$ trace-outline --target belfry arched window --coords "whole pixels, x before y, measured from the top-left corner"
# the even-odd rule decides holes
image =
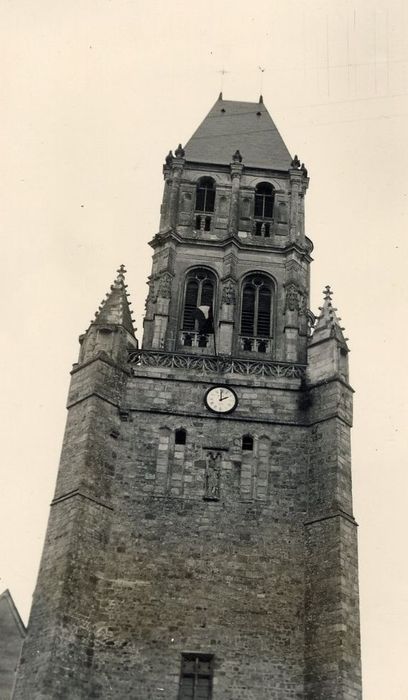
[[[208,343],[208,336],[214,334],[213,307],[215,284],[215,276],[209,270],[198,268],[189,272],[186,279],[182,323],[182,329],[183,345],[190,346],[207,347]]]
[[[195,213],[196,211],[195,222],[195,226],[196,230],[202,230],[209,231],[211,228],[211,216],[214,212],[215,200],[215,183],[213,179],[209,177],[201,177],[197,184],[196,191]]]
[[[265,352],[270,351],[272,334],[273,287],[270,279],[264,275],[258,274],[253,274],[245,280],[242,291],[241,323],[240,327],[241,337],[241,349],[248,351]]]
[[[264,182],[258,184],[255,189],[254,228],[255,235],[259,236],[270,237],[271,233],[271,223],[273,219],[274,199],[274,187],[269,183]]]

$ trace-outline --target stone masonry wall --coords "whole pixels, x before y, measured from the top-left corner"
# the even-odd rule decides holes
[[[101,698],[108,700],[177,700],[182,652],[214,654],[214,700],[315,700],[336,696],[337,700],[358,700],[358,634],[355,553],[351,522],[335,517],[318,522],[337,503],[347,507],[349,457],[348,426],[336,416],[346,410],[347,400],[335,383],[313,388],[309,397],[297,378],[205,374],[194,371],[138,366],[121,369],[101,357],[74,372],[69,402],[70,410],[57,488],[15,698],[20,700]],[[238,408],[229,416],[217,417],[204,406],[205,391],[212,386],[227,383],[238,393]],[[253,438],[253,450],[243,450],[242,436]],[[186,430],[185,444],[177,444],[176,431]],[[210,472],[213,491],[208,490]]]
[[[181,652],[197,651],[215,654],[214,700],[283,700],[303,697],[303,519],[305,511],[304,473],[306,429],[283,424],[297,414],[297,392],[278,389],[274,392],[263,387],[235,386],[240,402],[238,410],[227,418],[217,418],[203,407],[203,396],[210,382],[175,382],[140,376],[130,381],[125,401],[129,411],[128,420],[120,424],[120,433],[114,442],[118,457],[113,498],[114,510],[106,569],[98,575],[99,618],[96,624],[91,697],[177,700]],[[204,500],[207,452],[219,452],[221,471],[219,500]],[[254,435],[254,449],[251,454],[241,451],[242,435]],[[174,445],[176,429],[187,430],[186,445]],[[280,416],[275,425],[265,422],[264,416]],[[255,427],[251,417],[259,421]]]

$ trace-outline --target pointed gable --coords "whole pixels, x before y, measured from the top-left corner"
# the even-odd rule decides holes
[[[257,167],[287,171],[290,167],[292,158],[277,128],[262,101],[258,103],[222,100],[220,97],[186,145],[185,150],[185,156],[187,161],[217,164],[230,164],[233,155],[238,149],[242,155],[245,166]]]

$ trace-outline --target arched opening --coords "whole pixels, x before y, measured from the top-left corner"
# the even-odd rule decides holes
[[[245,280],[242,291],[241,322],[240,326],[241,340],[241,349],[245,351],[251,351],[261,353],[269,352],[271,348],[272,338],[272,312],[273,288],[271,280],[264,275],[258,274],[253,274]]]
[[[271,236],[272,230],[274,203],[274,187],[269,183],[264,182],[258,184],[255,189],[254,228],[254,234],[257,236],[261,236],[266,238]]]
[[[196,211],[195,222],[195,226],[196,230],[200,230],[207,231],[211,230],[212,216],[215,204],[215,183],[213,179],[209,177],[201,177],[197,184],[196,191],[195,213]]]
[[[183,346],[205,348],[210,345],[210,338],[214,333],[213,307],[215,284],[215,278],[214,274],[207,270],[198,268],[190,271],[186,277],[183,312],[182,317],[182,329],[181,340]]]

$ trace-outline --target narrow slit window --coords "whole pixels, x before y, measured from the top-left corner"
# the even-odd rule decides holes
[[[253,451],[253,437],[250,435],[244,435],[242,438],[242,450],[245,451]]]
[[[178,445],[185,445],[186,443],[186,438],[187,434],[185,429],[179,429],[175,431],[175,444]]]

